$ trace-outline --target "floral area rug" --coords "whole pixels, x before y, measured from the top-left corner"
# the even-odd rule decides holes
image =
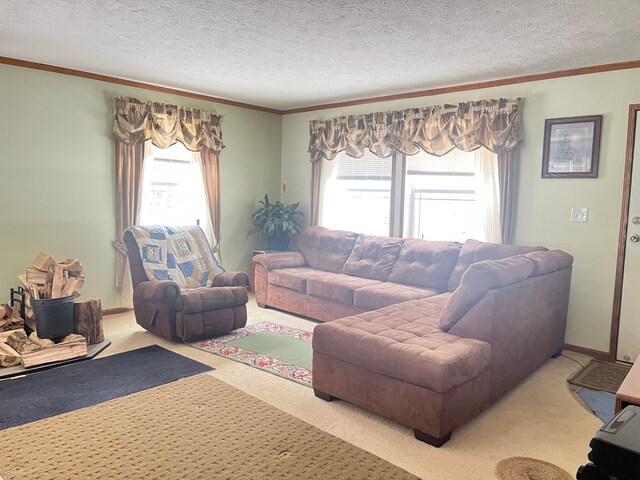
[[[207,351],[217,355],[237,361],[310,387],[312,380],[312,350],[311,346],[312,338],[311,332],[266,322],[261,322],[235,331],[228,335],[210,339],[189,343],[193,347]]]

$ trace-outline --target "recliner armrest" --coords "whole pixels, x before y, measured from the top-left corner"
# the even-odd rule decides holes
[[[134,288],[133,299],[136,322],[144,328],[169,340],[178,340],[175,324],[175,304],[176,300],[180,295],[180,288],[175,282],[166,280],[160,281],[147,281],[141,282]]]
[[[248,296],[246,288],[242,286],[233,286],[231,287],[206,287],[184,291],[175,301],[176,310],[183,314],[198,313],[232,307],[244,305],[248,302]]]
[[[224,272],[219,274],[214,278],[211,286],[214,287],[235,286],[250,287],[250,281],[248,275],[244,272]]]
[[[278,269],[287,268],[302,267],[307,265],[305,258],[300,252],[294,251],[289,252],[283,252],[260,254],[253,257],[253,262],[261,264],[268,271]]]
[[[180,294],[180,288],[177,283],[169,280],[164,280],[160,281],[148,281],[140,282],[135,288],[135,297],[140,300],[147,301],[147,300],[160,301],[166,298],[173,299],[177,298]]]

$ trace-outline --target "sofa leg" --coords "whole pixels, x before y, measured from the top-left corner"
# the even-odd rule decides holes
[[[554,359],[560,357],[562,354],[562,350],[561,350],[557,352],[552,355],[552,359],[553,357]]]
[[[417,429],[413,429],[415,438],[418,440],[426,443],[437,448],[441,447],[441,446],[451,439],[451,432],[441,437],[435,437]]]
[[[335,399],[336,399],[336,397],[321,391],[314,388],[314,394],[316,397],[328,402],[330,402]]]

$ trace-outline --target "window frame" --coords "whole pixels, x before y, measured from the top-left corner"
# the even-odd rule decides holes
[[[410,238],[409,225],[405,225],[405,214],[407,206],[405,199],[408,176],[407,168],[409,155],[396,151],[391,156],[391,173],[390,186],[389,217],[389,228],[388,235],[391,237]],[[467,176],[475,176],[475,173],[443,172],[437,172],[432,175]],[[466,193],[475,195],[478,191],[474,189],[473,192],[465,190]],[[337,155],[346,155],[344,150]],[[337,156],[333,161],[340,161]],[[321,195],[320,202],[324,201]],[[322,159],[323,162],[330,160]]]

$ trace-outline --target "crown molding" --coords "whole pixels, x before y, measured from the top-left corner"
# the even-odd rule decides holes
[[[16,66],[50,72],[84,78],[144,89],[153,91],[187,97],[237,107],[281,115],[283,111],[279,110],[235,101],[193,92],[172,88],[105,75],[67,68],[6,57],[0,56],[0,64]]]
[[[283,110],[283,115],[330,109],[381,102],[437,95],[451,93],[510,85],[558,78],[582,75],[627,69],[640,68],[640,60],[593,66],[539,74],[535,74],[481,82],[423,90],[351,100]]]
[[[414,91],[404,93],[370,97],[352,100],[281,110],[235,101],[198,93],[110,76],[12,58],[0,56],[0,64],[16,66],[95,80],[170,94],[269,113],[280,115],[285,115],[352,106],[389,101],[430,96],[496,87],[566,77],[629,69],[640,68],[640,60],[577,68],[553,72],[520,76],[481,82]]]

